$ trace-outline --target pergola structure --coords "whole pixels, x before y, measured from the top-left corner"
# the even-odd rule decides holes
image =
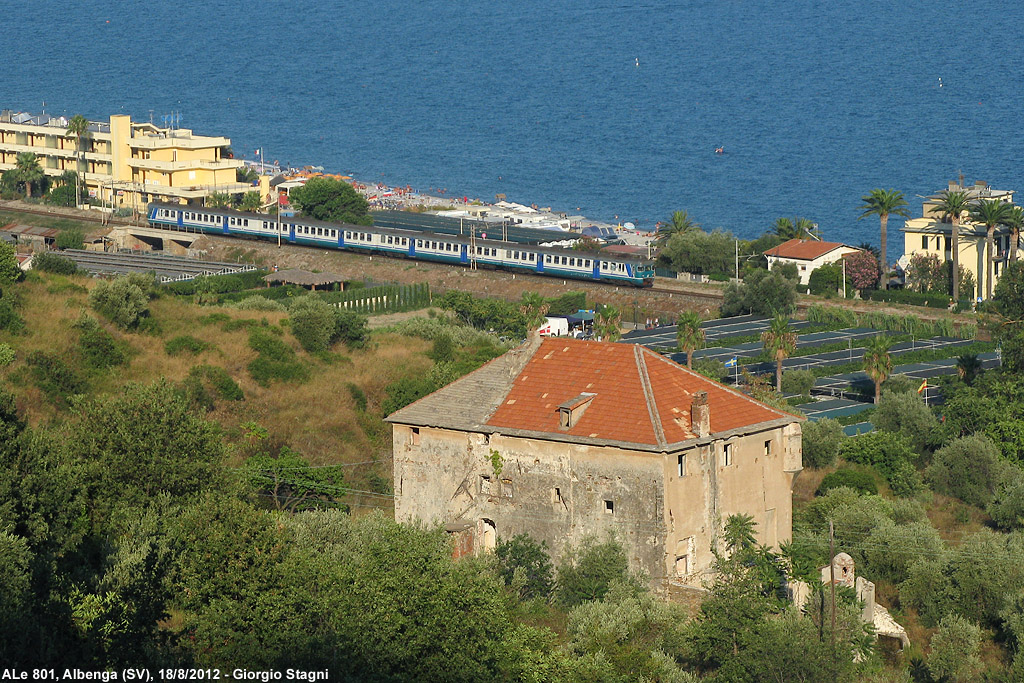
[[[316,273],[298,269],[290,269],[270,273],[263,278],[268,287],[272,284],[276,283],[291,284],[309,287],[315,292],[318,286],[324,287],[336,283],[341,283],[343,290],[344,284],[344,278],[336,273],[322,272]]]

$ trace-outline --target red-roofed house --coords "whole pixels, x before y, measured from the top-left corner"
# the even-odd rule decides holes
[[[800,278],[800,284],[805,285],[809,284],[809,278],[812,272],[823,265],[837,261],[847,254],[855,253],[861,250],[840,243],[811,240],[792,239],[764,252],[767,259],[769,269],[773,269],[776,263],[792,263],[797,265]]]
[[[691,371],[641,346],[538,337],[387,418],[393,425],[395,512],[398,521],[420,520],[443,524],[458,537],[459,553],[491,548],[497,539],[525,533],[547,544],[556,560],[568,545],[577,545],[586,537],[614,533],[626,549],[634,568],[646,571],[656,587],[672,583],[698,585],[713,563],[712,548],[728,515],[741,513],[753,516],[761,542],[773,547],[791,538],[792,485],[801,468],[801,418],[773,408]]]

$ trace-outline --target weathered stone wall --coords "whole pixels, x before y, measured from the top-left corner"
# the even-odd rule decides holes
[[[648,572],[653,579],[664,576],[663,469],[662,458],[655,454],[497,435],[469,434],[449,430],[421,428],[417,446],[411,427],[394,425],[396,519],[436,522],[491,520],[500,539],[525,532],[538,541],[545,541],[556,561],[569,545],[577,545],[588,535],[604,540],[610,532],[625,546],[633,568]]]
[[[396,424],[393,429],[396,517],[400,522],[418,519],[433,523],[462,522],[492,524],[499,539],[523,533],[546,543],[556,562],[569,545],[578,545],[587,535],[605,539],[610,532],[625,546],[633,568],[646,571],[655,587],[666,582],[699,586],[713,563],[712,543],[720,536],[722,522],[730,515],[740,513],[753,516],[761,543],[775,547],[791,538],[792,512],[791,487],[800,463],[800,425],[794,424],[748,435],[723,439],[685,451],[685,473],[679,476],[679,453],[661,454],[432,428],[414,428]],[[725,445],[730,445],[730,463],[725,465]]]
[[[667,532],[664,574],[674,583],[699,586],[714,561],[712,546],[721,536],[722,525],[731,514],[746,514],[753,517],[760,542],[773,548],[791,539],[792,527],[792,483],[796,475],[788,469],[800,470],[800,424],[786,426],[742,436],[721,439],[667,457],[665,463],[665,517]],[[680,454],[685,458],[685,472],[680,476]],[[725,446],[730,446],[729,463],[726,464]]]

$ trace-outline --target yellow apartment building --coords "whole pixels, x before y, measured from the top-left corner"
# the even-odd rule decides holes
[[[78,171],[84,183],[83,196],[96,199],[106,206],[143,210],[150,201],[201,205],[205,197],[214,192],[239,193],[254,189],[250,185],[236,182],[236,169],[243,165],[242,161],[223,157],[223,151],[231,144],[227,137],[195,135],[190,129],[160,127],[148,122],[134,123],[128,115],[114,115],[107,121],[91,121],[79,149],[76,137],[67,132],[68,118],[4,111],[0,112],[0,172],[15,168],[17,154],[30,151],[38,156],[40,165],[48,176],[58,176],[69,170]]]
[[[905,243],[904,255],[900,260],[901,265],[906,266],[913,255],[935,255],[943,262],[952,260],[951,241],[952,223],[943,221],[940,213],[936,210],[940,197],[936,194],[924,199],[922,217],[907,220],[903,228]],[[975,296],[984,296],[986,291],[986,227],[972,223],[965,212],[960,222],[958,248],[960,266],[972,273],[976,287]],[[997,199],[1012,204],[1014,191],[993,189],[984,181],[978,181],[971,185],[964,186],[961,182],[949,181],[947,191],[966,191],[971,201]],[[1010,231],[1004,226],[997,226],[994,237],[993,288],[1006,264],[1010,245]]]

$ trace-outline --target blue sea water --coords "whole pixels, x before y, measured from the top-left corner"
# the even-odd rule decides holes
[[[272,3],[261,0],[165,3],[82,0],[21,7],[0,22],[0,38],[8,48],[8,66],[0,74],[0,107],[32,111],[103,118],[122,111],[141,121],[180,110],[184,128],[230,137],[239,156],[263,146],[267,157],[296,165],[317,164],[364,179],[491,199],[496,195],[607,220],[631,220],[645,228],[683,208],[707,228],[720,227],[747,238],[761,233],[779,216],[806,216],[819,223],[827,239],[877,242],[877,220],[857,221],[859,198],[873,187],[893,187],[906,193],[914,215],[921,213],[919,195],[937,191],[960,172],[1000,188],[1024,190],[1021,77],[1024,55],[1013,30],[1024,18],[1024,5],[986,0],[964,3],[876,0],[768,3],[699,0],[466,2],[461,0]],[[903,240],[897,232],[890,239],[890,257],[900,254]]]

